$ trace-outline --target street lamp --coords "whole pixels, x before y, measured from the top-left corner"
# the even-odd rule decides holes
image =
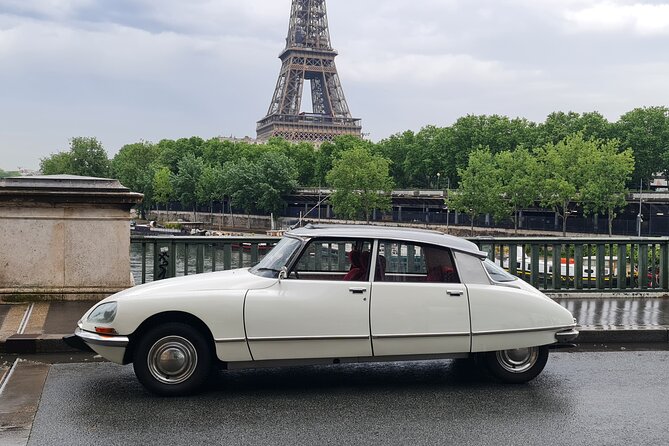
[[[642,180],[640,180],[639,199],[639,211],[637,217],[637,231],[638,237],[641,237],[641,229],[643,220],[642,211]]]

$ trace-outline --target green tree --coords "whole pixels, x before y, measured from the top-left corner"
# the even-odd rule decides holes
[[[70,149],[66,152],[59,152],[41,160],[40,165],[41,172],[46,175],[65,174],[105,178],[110,176],[110,163],[107,154],[102,145],[95,137],[75,137],[70,140]]]
[[[406,170],[407,163],[406,162],[407,158],[411,157],[415,149],[416,137],[413,131],[407,130],[407,131],[393,135],[386,139],[381,141],[374,146],[373,153],[383,157],[390,161],[390,175],[394,180],[396,187],[403,188],[412,187],[413,182]]]
[[[563,226],[563,236],[566,236],[566,228],[567,220],[576,204],[581,202],[585,185],[591,173],[590,159],[595,153],[597,142],[593,140],[586,141],[581,133],[576,133],[555,144],[549,143],[537,151],[539,166],[538,171],[542,179],[538,188],[542,205],[550,207],[561,217]]]
[[[351,219],[356,219],[362,214],[368,223],[371,212],[375,209],[386,211],[391,209],[391,198],[390,193],[393,187],[393,182],[389,175],[389,160],[377,155],[373,155],[367,147],[359,146],[342,152],[339,158],[334,161],[333,166],[326,178],[328,183],[335,191],[330,198],[336,214],[342,218]]]
[[[40,159],[40,170],[42,174],[47,175],[74,174],[72,166],[72,158],[70,152],[61,152],[50,155],[49,157]]]
[[[450,196],[447,202],[448,206],[469,216],[471,223],[471,233],[474,234],[474,220],[477,215],[484,214],[489,214],[498,219],[509,214],[503,199],[503,190],[500,170],[496,165],[494,156],[489,148],[474,150],[470,155],[467,167],[459,169],[460,183],[457,191]]]
[[[279,138],[271,138],[267,145],[267,150],[274,150],[285,155],[289,159],[293,162],[297,170],[298,174],[297,180],[299,185],[306,187],[313,186],[319,186],[316,170],[316,165],[317,153],[313,144],[304,142],[298,143],[292,143]]]
[[[175,197],[174,180],[173,175],[168,167],[160,167],[155,169],[152,187],[154,196],[154,201],[159,204],[164,204],[167,212],[169,213],[169,204]]]
[[[234,206],[242,209],[248,214],[255,210],[266,213],[279,213],[285,206],[284,196],[293,191],[297,186],[297,180],[298,172],[292,160],[281,153],[274,151],[268,151],[263,154],[261,158],[256,161],[243,160],[227,162],[223,167],[224,192],[231,200]]]
[[[202,159],[197,157],[190,152],[178,162],[177,167],[178,172],[174,178],[174,187],[176,196],[184,206],[188,206],[192,208],[194,215],[194,219],[196,219],[196,209],[198,202],[198,198],[197,189],[198,181],[204,170],[204,163]]]
[[[70,141],[71,164],[74,174],[83,176],[98,177],[104,178],[110,176],[110,162],[106,152],[101,143],[95,137],[75,137]]]
[[[537,162],[535,157],[526,149],[522,147],[512,151],[504,151],[495,155],[495,162],[499,171],[499,178],[501,182],[501,188],[508,211],[513,215],[514,227],[514,233],[517,234],[518,230],[518,218],[520,210],[533,204],[538,197],[536,190],[539,180],[537,176]]]
[[[590,172],[586,181],[583,192],[583,207],[585,212],[589,214],[601,213],[608,215],[608,234],[612,236],[612,225],[618,210],[626,206],[627,184],[634,170],[634,160],[631,148],[619,153],[618,149],[619,143],[616,139],[608,141],[596,141],[597,146],[589,158]]]
[[[332,142],[327,141],[321,144],[316,156],[316,176],[315,180],[320,184],[327,184],[327,175],[333,167],[335,160],[337,160],[343,152],[356,147],[364,147],[371,151],[374,145],[372,142],[350,135],[337,136]]]
[[[669,166],[669,107],[648,107],[635,109],[623,115],[615,125],[615,135],[620,141],[622,147],[628,147],[632,149],[635,161],[635,170],[631,180],[632,187],[637,186],[641,180],[646,184],[651,180],[655,173],[666,171]]]
[[[188,155],[194,158],[202,158],[206,144],[202,138],[196,136],[189,138],[183,138],[176,140],[162,140],[156,145],[158,150],[158,160],[160,164],[169,168],[171,172],[177,174],[179,167],[179,162]]]
[[[212,201],[222,201],[224,196],[225,191],[222,167],[216,166],[205,166],[198,180],[196,189],[197,201],[200,203],[210,203],[210,213]]]
[[[544,123],[538,125],[538,145],[542,146],[548,143],[556,144],[569,136],[580,132],[586,140],[593,139],[608,139],[612,137],[613,127],[604,116],[597,112],[592,112],[580,114],[571,111],[567,113],[561,112],[554,112],[548,115]]]
[[[2,169],[0,169],[0,178],[4,178],[20,176],[20,173],[17,171],[5,171]]]
[[[134,191],[144,194],[144,199],[140,206],[143,217],[145,214],[145,210],[150,209],[154,201],[153,192],[153,185],[156,165],[155,164],[158,152],[154,144],[146,142],[124,145],[111,161],[111,174],[125,186]]]

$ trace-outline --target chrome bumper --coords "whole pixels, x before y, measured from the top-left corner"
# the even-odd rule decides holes
[[[572,328],[556,333],[555,337],[556,337],[558,343],[565,343],[570,342],[574,340],[578,337],[579,333],[579,332],[576,328]]]
[[[78,337],[88,344],[97,345],[107,347],[120,347],[125,348],[129,342],[129,338],[126,336],[116,336],[102,335],[82,330],[81,328],[76,328],[74,335]]]

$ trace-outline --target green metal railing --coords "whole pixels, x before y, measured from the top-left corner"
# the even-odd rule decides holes
[[[278,237],[155,237],[131,236],[131,267],[136,283],[145,283],[150,281],[173,277],[246,267],[251,266],[256,263],[279,241]]]
[[[541,290],[557,292],[669,292],[669,237],[657,238],[470,238],[480,249],[488,253],[490,259]],[[164,278],[251,266],[259,261],[278,241],[278,237],[154,237],[132,236],[131,241],[131,264],[136,283],[143,283]]]
[[[482,250],[488,252],[489,258],[506,269],[512,274],[519,276],[541,290],[570,292],[571,291],[635,291],[642,292],[669,290],[669,238],[662,238],[477,238],[471,239]]]

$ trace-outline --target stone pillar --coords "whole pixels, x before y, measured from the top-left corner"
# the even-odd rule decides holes
[[[0,300],[13,301],[23,300],[98,299],[132,286],[130,267],[130,208],[142,200],[141,194],[131,192],[116,180],[60,175],[0,179],[0,296]]]

